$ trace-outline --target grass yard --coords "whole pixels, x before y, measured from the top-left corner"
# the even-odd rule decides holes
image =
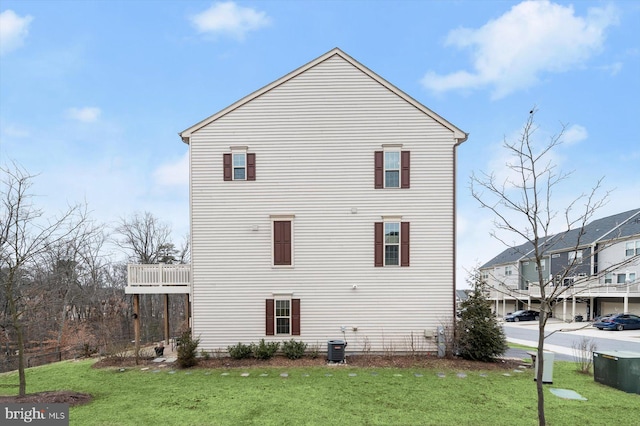
[[[93,395],[93,402],[70,409],[70,424],[75,425],[317,425],[347,424],[352,425],[537,425],[536,394],[532,368],[519,373],[512,371],[440,371],[427,369],[357,368],[346,366],[330,367],[172,370],[152,367],[145,371],[135,368],[93,369],[90,361],[63,362],[27,370],[27,391],[73,390]],[[568,425],[637,424],[640,417],[640,395],[629,394],[595,383],[592,376],[578,374],[574,363],[556,362],[554,366],[554,384],[545,386],[548,425]],[[559,399],[550,393],[549,387],[575,390],[589,400],[585,401]],[[15,391],[2,385],[17,384],[17,372],[0,374],[0,393],[6,395]]]

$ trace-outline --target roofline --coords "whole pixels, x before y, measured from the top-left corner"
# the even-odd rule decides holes
[[[341,57],[368,76],[376,81],[445,127],[452,131],[456,140],[456,146],[467,140],[468,134],[463,131],[398,88],[368,68],[351,57],[340,49],[336,47],[328,52],[289,73],[269,84],[255,91],[216,113],[186,129],[179,133],[179,135],[184,143],[189,144],[191,135],[205,126],[243,105],[277,87],[302,73],[336,55]]]

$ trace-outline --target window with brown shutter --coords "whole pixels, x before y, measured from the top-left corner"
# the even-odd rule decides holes
[[[250,153],[234,151],[235,152],[223,154],[223,179],[226,181],[239,180],[256,181],[256,153]]]
[[[255,181],[256,179],[256,170],[255,157],[256,157],[255,153],[248,153],[246,154],[247,160],[247,180],[250,181]]]
[[[401,188],[410,188],[410,151],[401,151]]]
[[[224,153],[226,154],[223,154],[223,171],[224,181],[231,181],[232,179],[232,154],[228,153]]]
[[[391,188],[401,188],[405,189],[410,188],[410,151],[401,151],[390,150],[386,151],[374,151],[374,189]]]
[[[398,266],[406,267],[410,266],[410,222],[376,222],[374,225],[374,267],[391,266]]]
[[[266,335],[274,335],[275,316],[274,303],[274,299],[266,299]]]
[[[291,248],[292,244],[291,233],[291,221],[273,221],[273,247],[274,265],[291,265]]]
[[[266,299],[266,335],[301,335],[300,318],[300,299]]]

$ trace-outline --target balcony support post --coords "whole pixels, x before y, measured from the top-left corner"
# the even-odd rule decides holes
[[[164,294],[164,337],[165,345],[169,345],[170,344],[169,313],[169,294]]]
[[[134,326],[135,352],[135,360],[137,366],[139,363],[140,341],[140,317],[139,298],[139,294],[133,294],[133,306],[134,314],[133,312]]]

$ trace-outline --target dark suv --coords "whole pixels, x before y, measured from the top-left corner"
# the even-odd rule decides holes
[[[531,321],[538,321],[540,316],[539,312],[531,310],[520,310],[514,312],[510,314],[505,315],[504,320],[508,322]]]

